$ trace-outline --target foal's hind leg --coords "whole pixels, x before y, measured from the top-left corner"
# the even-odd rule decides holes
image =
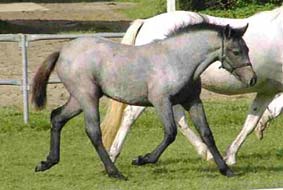
[[[153,103],[163,123],[164,127],[164,136],[163,141],[159,144],[157,148],[150,153],[149,153],[144,156],[140,156],[137,158],[133,160],[132,164],[137,165],[143,165],[149,163],[153,163],[157,162],[159,158],[166,148],[175,140],[177,132],[176,126],[173,113],[172,106],[171,102],[167,99],[157,103]]]
[[[110,177],[112,177],[120,179],[126,179],[118,170],[113,163],[103,145],[102,141],[100,125],[99,112],[99,95],[98,97],[94,91],[94,94],[88,93],[90,94],[80,94],[80,102],[84,113],[85,123],[85,128],[86,132],[97,152],[105,167],[106,171]]]
[[[184,108],[188,111],[189,111],[191,118],[195,126],[199,132],[201,136],[201,137],[207,146],[213,157],[220,171],[223,175],[229,176],[233,176],[233,172],[232,171],[227,165],[220,154],[215,144],[215,142],[211,131],[208,125],[203,107],[202,103],[200,99],[198,99],[191,103],[185,104],[183,104]]]
[[[68,101],[65,105],[58,108],[52,111],[51,116],[51,124],[52,124],[50,136],[50,151],[48,156],[47,157],[46,161],[43,161],[39,163],[35,169],[36,172],[40,171],[44,171],[50,168],[54,165],[58,163],[60,158],[60,142],[61,130],[67,121],[74,117],[80,113],[81,113],[80,105],[78,104],[77,100],[72,97],[70,97]]]

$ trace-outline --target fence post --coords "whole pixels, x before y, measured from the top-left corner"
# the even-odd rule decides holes
[[[167,12],[171,12],[176,10],[176,0],[167,0]]]
[[[28,124],[29,120],[29,96],[28,91],[29,93],[28,75],[28,67],[27,50],[28,45],[27,36],[24,34],[20,34],[20,42],[22,57],[22,88],[23,100],[24,118],[24,123],[27,124]]]

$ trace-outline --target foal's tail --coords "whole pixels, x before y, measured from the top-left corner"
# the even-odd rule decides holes
[[[109,150],[119,129],[122,120],[123,112],[126,106],[127,105],[113,100],[110,100],[108,109],[107,110],[105,117],[101,125],[103,142],[106,149]],[[127,30],[121,42],[122,44],[133,45],[135,44],[135,40],[140,28],[142,27],[144,20],[140,19],[136,19]]]
[[[44,108],[46,104],[46,90],[49,77],[52,71],[54,70],[55,66],[60,54],[60,52],[55,52],[51,54],[50,54],[46,60],[41,64],[36,73],[33,79],[32,86],[32,96],[31,100],[33,104],[34,104],[36,109],[40,110]]]

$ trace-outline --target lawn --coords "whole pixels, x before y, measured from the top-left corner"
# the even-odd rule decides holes
[[[274,1],[271,3],[265,3],[262,1],[263,3],[254,3],[257,1],[250,1],[248,4],[247,1],[241,6],[229,9],[216,9],[212,6],[207,9],[200,11],[200,13],[221,17],[238,18],[243,18],[248,17],[257,13],[260,12],[273,9],[278,6],[278,1]],[[121,2],[133,2],[138,4],[135,7],[130,9],[122,10],[122,12],[132,19],[145,18],[152,17],[152,16],[166,12],[166,0],[116,0],[114,1]],[[179,5],[178,0],[176,0],[176,7],[179,11]],[[186,10],[189,11],[193,11],[191,10]]]
[[[161,125],[153,109],[148,109],[136,123],[127,139],[123,150],[117,162],[117,167],[128,177],[128,181],[120,181],[108,178],[99,159],[85,133],[82,116],[75,118],[63,129],[61,151],[61,163],[48,171],[41,173],[34,173],[34,166],[45,157],[49,148],[49,111],[31,112],[31,124],[27,126],[23,125],[21,112],[15,108],[0,108],[0,123],[0,189],[7,190],[22,189],[20,190],[75,189],[85,190],[94,189],[110,190],[139,189],[183,189],[198,190],[203,189],[222,190],[237,190],[270,187],[283,187],[283,144],[282,137],[283,129],[280,125],[282,118],[272,122],[262,142],[256,139],[255,135],[251,135],[242,148],[238,156],[238,164],[232,168],[237,175],[232,178],[221,176],[214,163],[203,161],[198,157],[192,147],[183,136],[179,134],[176,140],[164,153],[157,164],[139,167],[131,165],[131,160],[138,155],[149,152],[160,142],[163,133]],[[205,105],[209,122],[213,131],[219,149],[223,152],[229,143],[233,140],[243,123],[250,99],[240,98],[232,101],[206,100]]]

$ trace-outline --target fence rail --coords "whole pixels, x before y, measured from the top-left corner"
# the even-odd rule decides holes
[[[72,39],[82,37],[92,37],[99,36],[107,38],[119,38],[123,37],[124,33],[97,33],[93,34],[34,34],[26,35],[27,37],[27,41],[31,42],[32,41],[47,40],[51,40],[68,39]]]
[[[0,80],[0,85],[10,85],[21,86],[21,84],[22,84],[20,80]]]
[[[42,40],[51,40],[68,39],[72,39],[82,37],[91,37],[98,36],[108,38],[122,38],[124,34],[125,33],[97,33],[93,34],[0,34],[0,42],[18,42],[20,46],[21,50],[22,62],[22,80],[8,79],[0,79],[0,85],[8,85],[19,86],[22,91],[23,99],[23,109],[24,114],[23,116],[24,122],[26,125],[29,121],[29,87],[30,85],[28,81],[28,58],[27,54],[28,50],[28,45],[30,42]],[[60,83],[60,79],[54,79],[49,81],[49,84],[55,84]]]

